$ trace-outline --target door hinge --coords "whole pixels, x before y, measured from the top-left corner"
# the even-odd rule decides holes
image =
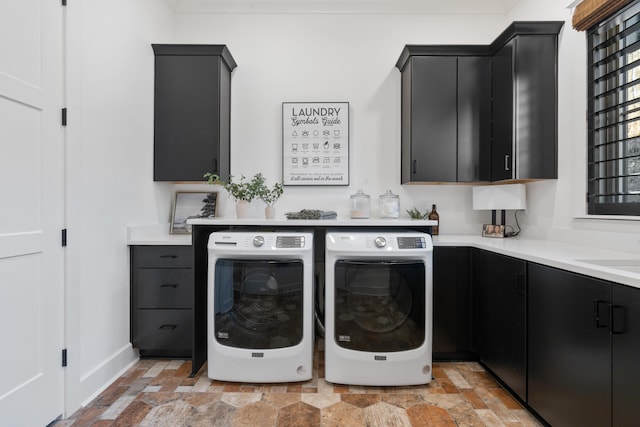
[[[61,243],[62,247],[66,247],[67,245],[67,229],[62,229],[61,232]]]
[[[62,108],[61,115],[61,120],[62,126],[67,126],[67,108]]]
[[[67,367],[67,349],[63,349],[62,352],[62,367]]]

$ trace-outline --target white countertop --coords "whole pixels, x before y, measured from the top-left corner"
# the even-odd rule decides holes
[[[170,230],[169,224],[153,224],[149,225],[136,225],[127,227],[127,245],[186,245],[192,245],[192,238],[191,234],[170,234],[169,230]]]
[[[603,249],[597,247],[520,237],[504,238],[486,238],[474,235],[442,235],[433,237],[434,246],[452,246],[471,247],[488,250],[497,253],[522,259],[618,283],[640,288],[640,254]],[[434,225],[434,221],[402,219],[394,220],[368,219],[364,220],[340,219],[320,220],[252,219],[217,218],[189,220],[192,225],[234,225],[332,227],[367,226],[391,227],[414,226],[418,224],[422,226]],[[169,225],[132,226],[128,228],[128,245],[191,245],[191,235],[169,235]],[[599,265],[585,260],[593,260],[597,262],[609,260],[626,260],[633,267],[620,267]]]
[[[470,235],[444,235],[433,237],[434,246],[456,246],[473,247],[490,251],[565,270],[635,287],[640,289],[640,254],[603,249],[596,247],[519,237],[505,238],[488,238]],[[638,272],[633,272],[612,266],[608,267],[584,261],[595,260],[596,262],[610,260],[624,260],[636,266]]]
[[[366,226],[386,227],[429,226],[437,225],[437,222],[432,220],[413,220],[408,218],[390,219],[379,219],[375,218],[363,219],[339,218],[331,219],[308,219],[290,220],[283,217],[272,219],[271,220],[255,218],[240,219],[232,218],[190,219],[186,222],[193,225],[247,225],[270,226],[284,226],[333,227]]]

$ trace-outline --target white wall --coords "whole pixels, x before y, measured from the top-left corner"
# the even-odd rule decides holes
[[[129,224],[166,222],[166,218],[158,215],[170,201],[170,185],[154,184],[152,175],[153,149],[153,59],[152,42],[171,39],[173,13],[165,3],[155,0],[112,0],[107,2],[98,0],[71,1],[68,7],[68,45],[67,98],[69,110],[69,124],[67,130],[67,225],[68,229],[67,266],[67,342],[69,354],[67,410],[71,412],[105,386],[138,356],[129,343],[129,258],[126,230]]]

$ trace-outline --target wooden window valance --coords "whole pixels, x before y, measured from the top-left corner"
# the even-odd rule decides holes
[[[579,31],[584,31],[592,27],[605,19],[612,14],[616,12],[633,0],[584,0],[579,4],[577,5],[573,14],[572,21],[573,28]]]

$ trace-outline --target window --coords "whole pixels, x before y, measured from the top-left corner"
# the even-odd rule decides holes
[[[590,30],[587,35],[588,41],[589,66],[588,75],[589,83],[588,96],[589,130],[588,141],[589,145],[588,160],[588,213],[598,215],[640,215],[640,0],[636,0],[613,16]]]

